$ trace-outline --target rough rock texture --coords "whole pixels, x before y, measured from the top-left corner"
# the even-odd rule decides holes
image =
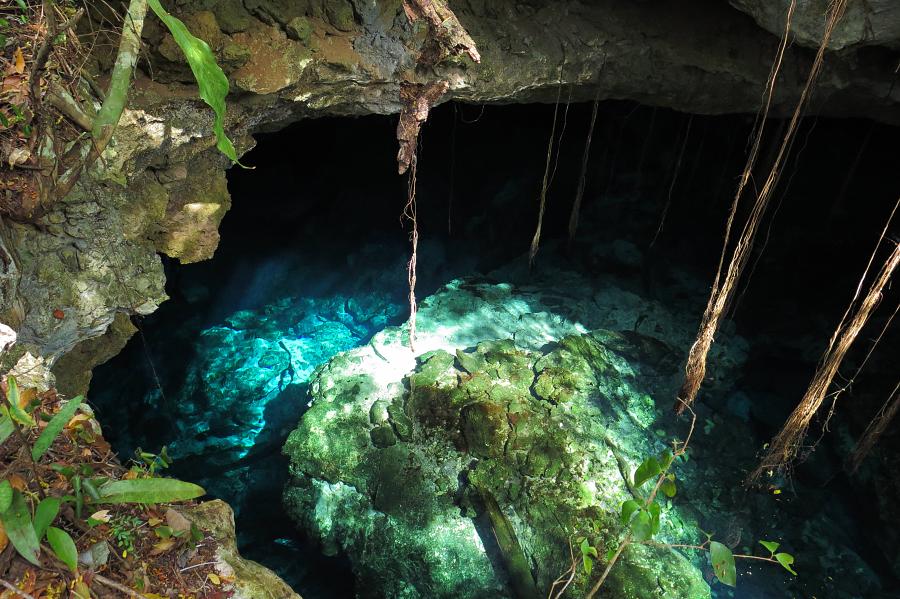
[[[236,599],[302,599],[284,581],[271,571],[255,562],[242,558],[238,552],[237,547],[233,512],[226,502],[215,500],[202,503],[186,511],[186,517],[200,528],[210,533],[217,542],[218,546],[216,570],[228,582],[224,590],[234,592],[230,596]]]
[[[401,81],[426,82],[439,76],[451,82],[446,98],[478,103],[552,101],[559,85],[573,85],[572,99],[622,98],[699,113],[755,112],[777,40],[740,11],[716,0],[658,3],[558,0],[457,1],[450,4],[479,46],[481,65],[453,61],[431,74],[412,70],[425,30],[408,22],[397,0],[383,2],[372,0],[194,0],[169,7],[212,46],[232,83],[227,127],[241,153],[253,144],[247,133],[275,129],[308,116],[398,112]],[[18,331],[20,346],[53,362],[83,341],[103,334],[117,313],[147,314],[165,299],[159,252],[187,262],[209,258],[217,243],[216,227],[229,204],[222,173],[228,162],[215,152],[211,131],[212,114],[197,99],[190,72],[158,21],[150,18],[144,31],[154,79],[138,74],[130,103],[111,145],[78,187],[35,226],[6,222],[0,223],[0,243],[12,260],[0,266],[0,319]],[[851,48],[829,57],[809,112],[862,116],[900,123],[897,90],[891,91],[893,62]],[[773,112],[784,113],[795,99],[813,52],[792,46],[787,55]],[[83,370],[99,361],[83,350]],[[98,55],[98,65],[109,64],[109,56]],[[100,43],[98,53],[115,45]]]
[[[617,526],[612,515],[629,495],[613,446],[634,465],[645,455],[663,448],[659,427],[674,426],[656,407],[653,396],[672,384],[675,361],[667,345],[635,333],[587,332],[585,327],[600,322],[620,324],[624,314],[647,313],[651,328],[665,327],[676,339],[689,328],[651,302],[628,307],[627,293],[614,287],[592,292],[582,281],[558,272],[558,295],[544,281],[533,289],[458,280],[422,302],[419,314],[418,361],[404,345],[404,331],[388,327],[367,345],[339,355],[317,371],[309,385],[313,404],[285,445],[292,478],[285,491],[285,505],[298,524],[321,541],[326,552],[345,552],[353,563],[359,587],[374,596],[441,597],[507,597],[518,575],[506,563],[523,563],[542,597],[551,583],[568,565],[568,535],[585,533],[602,546],[611,543]],[[699,571],[679,554],[636,546],[609,583],[615,597],[707,597],[710,592]],[[664,534],[675,538],[696,533],[696,522],[672,509],[665,512]],[[512,527],[522,554],[507,544],[496,545],[491,529],[500,520]],[[602,294],[616,295],[612,310],[597,309]],[[586,578],[580,575],[572,596],[583,594]]]
[[[859,44],[866,45],[879,45],[896,48],[900,42],[900,4],[892,0],[850,0],[844,17],[832,36],[829,48],[836,50]],[[807,47],[818,48],[822,39],[829,0],[798,0],[790,29],[797,42]],[[752,16],[760,26],[779,36],[784,32],[785,20],[790,0],[729,0],[732,5]]]

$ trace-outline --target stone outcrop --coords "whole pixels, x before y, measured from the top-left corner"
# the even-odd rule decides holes
[[[417,345],[424,351],[414,363],[399,328],[387,328],[368,345],[340,354],[319,370],[309,384],[313,403],[285,445],[292,473],[283,498],[289,514],[330,553],[345,553],[351,560],[361,597],[544,597],[553,580],[570,566],[569,537],[588,536],[602,554],[617,542],[616,510],[629,495],[630,466],[619,461],[662,450],[665,442],[644,429],[665,426],[653,398],[668,381],[675,362],[667,345],[642,335],[598,330],[585,333],[582,325],[550,310],[551,296],[515,290],[510,285],[457,281],[423,302]],[[682,555],[666,549],[635,545],[627,552],[606,586],[612,597],[702,598],[711,596],[700,570]],[[696,523],[674,508],[665,510],[664,536],[694,535]],[[591,580],[579,567],[570,596],[583,596]],[[566,304],[576,306],[587,299],[576,294]],[[498,335],[500,340],[475,342]]]
[[[830,49],[838,50],[857,45],[876,45],[897,48],[900,43],[900,4],[891,0],[850,0],[844,17],[833,34]],[[791,31],[798,43],[811,48],[817,48],[821,43],[829,0],[800,0],[796,5]],[[786,15],[790,0],[729,0],[732,5],[750,15],[760,26],[780,37],[784,29]]]
[[[473,103],[552,102],[560,85],[572,88],[572,99],[621,98],[698,113],[755,112],[778,39],[736,8],[714,0],[653,4],[602,0],[594,2],[531,0],[525,2],[462,0],[450,3],[476,42],[482,57],[480,66],[458,60],[439,66],[433,74],[413,69],[425,29],[410,25],[397,0],[384,2],[372,0],[210,0],[170,6],[198,35],[209,42],[232,82],[227,128],[242,153],[252,145],[251,132],[276,129],[302,118],[324,114],[349,115],[398,113],[401,81],[423,82],[439,77],[451,83],[447,98]],[[190,72],[159,22],[150,17],[145,30],[153,78],[138,73],[128,108],[109,148],[73,192],[34,225],[4,221],[0,227],[0,240],[6,257],[0,268],[0,319],[18,331],[20,346],[52,363],[84,341],[102,335],[118,314],[148,314],[166,299],[160,253],[187,263],[211,257],[218,240],[216,227],[230,204],[223,173],[228,161],[216,153],[211,135],[212,113],[197,99]],[[875,118],[900,123],[897,91],[891,88],[894,63],[852,46],[829,56],[809,113]],[[813,54],[810,49],[793,47],[788,52],[773,111],[784,115],[795,99]],[[65,370],[86,370],[101,360],[84,345],[80,365],[70,363]],[[743,0],[737,2],[767,28],[769,18]],[[894,14],[884,2],[869,2],[872,11]],[[875,42],[888,42],[892,35],[876,28]],[[96,55],[97,65],[110,64],[108,55]]]

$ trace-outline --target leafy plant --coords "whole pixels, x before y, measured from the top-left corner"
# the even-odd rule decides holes
[[[173,479],[152,477],[156,470],[166,467],[171,463],[164,448],[159,456],[140,452],[146,466],[141,478],[113,481],[104,476],[96,476],[92,467],[86,464],[75,466],[52,464],[50,468],[64,477],[71,487],[71,492],[61,497],[43,496],[43,488],[39,487],[41,499],[35,506],[33,516],[26,494],[9,479],[0,480],[0,521],[11,544],[22,557],[34,565],[40,566],[41,542],[46,537],[52,554],[73,572],[77,572],[78,552],[73,539],[64,529],[53,525],[64,502],[74,504],[76,517],[81,518],[84,504],[163,503],[193,499],[206,493],[197,485]],[[35,414],[42,402],[32,394],[21,393],[15,377],[8,376],[5,402],[0,402],[0,443],[16,433],[30,457],[32,474],[36,480],[41,480],[38,465],[66,427],[80,417],[76,414],[83,401],[81,396],[68,401],[51,417],[34,442],[30,443],[31,436],[38,425]],[[132,516],[123,516],[111,526],[113,537],[124,552],[133,551],[134,530],[144,522]]]
[[[670,471],[678,459],[686,461],[688,448],[696,423],[696,416],[691,408],[686,406],[692,415],[690,430],[684,442],[673,441],[672,447],[656,455],[647,457],[635,470],[629,487],[634,497],[623,502],[620,509],[619,518],[625,532],[618,545],[610,548],[605,555],[606,567],[585,598],[592,598],[602,586],[612,568],[628,545],[638,543],[673,548],[707,551],[715,577],[724,585],[735,587],[737,579],[735,559],[741,558],[772,562],[779,564],[792,574],[797,575],[793,569],[794,557],[786,552],[776,553],[780,543],[772,541],[759,541],[771,554],[766,556],[734,554],[728,546],[712,539],[712,534],[706,533],[707,539],[700,545],[659,543],[653,540],[660,530],[662,508],[658,500],[660,493],[670,499],[677,495],[676,476]],[[586,560],[597,553],[585,555],[586,548],[591,546],[585,538],[579,541],[582,549],[582,560],[585,565],[585,572],[590,575],[591,568]],[[650,481],[656,481],[648,492],[642,491]]]

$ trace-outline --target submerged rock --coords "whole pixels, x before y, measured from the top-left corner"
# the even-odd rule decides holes
[[[509,286],[455,282],[422,304],[419,345],[428,350],[414,361],[398,329],[387,329],[366,346],[339,355],[316,371],[309,388],[314,402],[286,443],[291,478],[283,496],[288,513],[331,554],[344,553],[350,558],[363,597],[479,597],[544,596],[552,583],[571,564],[570,543],[575,536],[588,536],[602,554],[618,541],[618,506],[630,496],[612,447],[634,459],[662,447],[652,431],[643,429],[658,419],[648,382],[661,380],[653,365],[664,362],[665,347],[641,336],[602,330],[590,331],[560,316],[537,312]],[[710,590],[698,569],[674,551],[635,545],[615,568],[607,586],[615,597],[710,597]],[[581,597],[591,582],[580,567],[569,593]],[[470,321],[481,300],[494,312]],[[475,343],[459,343],[481,334],[486,340]],[[664,509],[664,535],[670,526],[668,509]]]

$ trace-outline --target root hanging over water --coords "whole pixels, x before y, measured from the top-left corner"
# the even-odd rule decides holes
[[[786,471],[797,458],[811,422],[824,401],[841,364],[848,351],[878,305],[883,291],[900,262],[900,244],[896,243],[861,302],[857,301],[867,278],[875,252],[865,270],[853,299],[844,314],[832,337],[809,387],[798,405],[789,417],[782,429],[771,442],[758,466],[747,479],[747,484],[754,484],[764,475],[773,471]],[[884,231],[879,242],[884,238]]]
[[[529,268],[533,268],[535,258],[539,248],[540,241],[546,204],[547,195],[551,177],[551,167],[557,120],[558,111],[561,95],[562,86],[560,72],[560,82],[558,86],[557,96],[553,114],[553,121],[549,138],[544,172],[539,200],[539,205],[538,220],[535,232],[529,250]]]
[[[570,248],[574,241],[577,230],[583,196],[586,184],[586,176],[589,159],[593,133],[595,126],[599,104],[600,90],[599,87],[593,103],[590,123],[588,129],[583,153],[578,185],[568,224],[568,243]]]
[[[846,463],[846,470],[851,474],[856,473],[862,463],[900,410],[900,380],[896,385],[879,411],[867,427],[857,443]]]
[[[685,379],[676,399],[675,410],[679,415],[694,401],[705,376],[707,357],[722,317],[725,312],[753,248],[756,234],[780,177],[783,162],[790,152],[794,140],[797,127],[823,63],[825,52],[835,27],[845,12],[848,0],[832,0],[829,6],[828,16],[822,40],[806,82],[786,130],[782,142],[764,183],[761,187],[733,250],[727,269],[723,271],[726,256],[728,252],[731,232],[742,194],[750,178],[757,159],[767,116],[773,100],[775,87],[790,34],[790,28],[796,1],[792,0],[787,13],[784,32],[768,79],[763,107],[757,121],[754,140],[731,207],[727,222],[722,252],[708,303],[703,315],[697,337],[690,350],[685,369]]]

